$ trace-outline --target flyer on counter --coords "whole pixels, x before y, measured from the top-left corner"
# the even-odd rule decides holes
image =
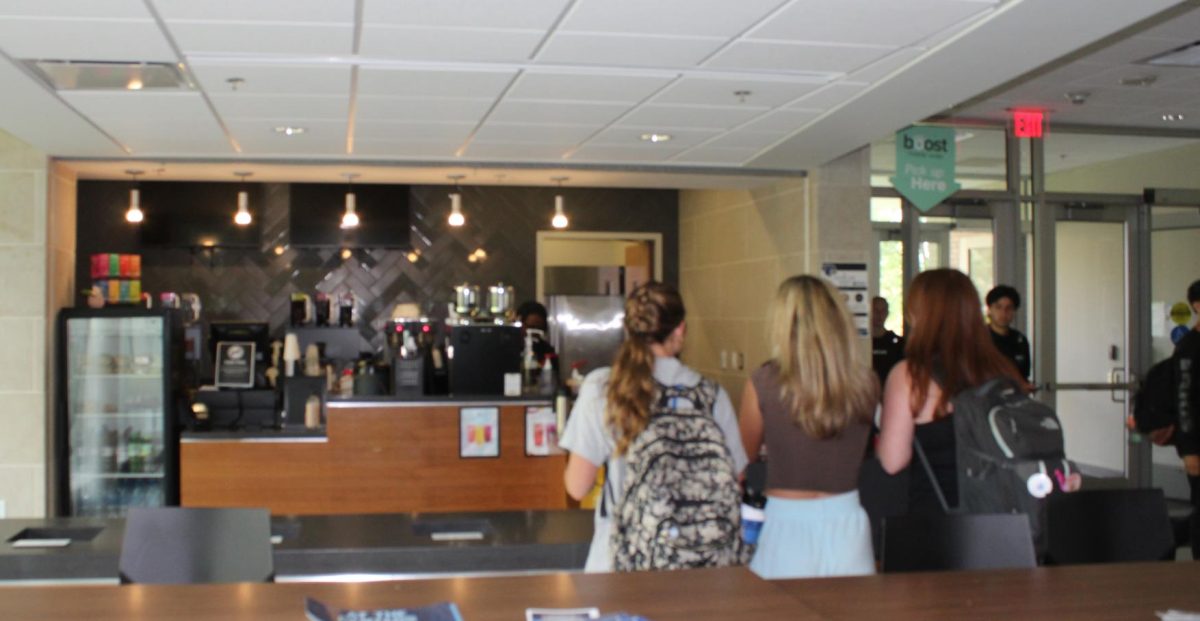
[[[558,439],[557,417],[553,408],[549,406],[528,406],[525,411],[525,455],[538,457],[562,454],[563,450],[559,448]]]
[[[464,621],[455,603],[445,602],[419,608],[377,609],[365,610],[333,610],[325,604],[313,598],[305,598],[305,612],[309,621]]]

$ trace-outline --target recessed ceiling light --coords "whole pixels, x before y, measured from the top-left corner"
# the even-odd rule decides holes
[[[669,134],[653,133],[645,133],[640,136],[642,141],[657,143],[665,142],[671,140],[673,136]]]
[[[1142,61],[1146,64],[1161,66],[1176,66],[1195,67],[1200,66],[1200,43],[1192,43],[1187,45],[1173,49]]]
[[[1152,74],[1148,75],[1138,76],[1120,79],[1120,84],[1124,86],[1139,87],[1146,87],[1150,86],[1157,81],[1157,76]]]
[[[1162,115],[1162,120],[1168,122],[1173,122],[1180,121],[1184,120],[1184,115],[1180,113],[1167,113]]]
[[[955,142],[958,143],[974,138],[975,134],[969,131],[963,130],[956,130],[955,135]]]
[[[733,92],[734,96],[738,98],[740,103],[745,103],[746,99],[752,95],[752,91],[748,90],[738,90]]]
[[[302,134],[308,130],[304,127],[294,126],[278,126],[274,128],[274,132],[290,136]]]
[[[1091,92],[1081,91],[1076,91],[1074,92],[1068,92],[1064,94],[1064,97],[1071,103],[1075,105],[1081,105],[1085,103],[1091,95]]]
[[[24,65],[41,76],[53,88],[60,91],[81,90],[180,90],[189,88],[178,68],[168,63],[112,62],[57,60],[21,60]]]

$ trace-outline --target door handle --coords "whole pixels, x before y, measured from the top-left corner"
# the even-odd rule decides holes
[[[1115,385],[1121,384],[1125,384],[1125,369],[1121,367],[1114,367],[1110,373],[1110,382]],[[1113,403],[1126,403],[1125,392],[1129,389],[1114,387],[1110,392],[1110,398]]]

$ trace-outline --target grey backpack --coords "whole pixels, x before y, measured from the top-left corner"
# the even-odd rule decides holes
[[[740,532],[740,494],[737,477],[724,436],[712,413],[717,393],[716,385],[706,378],[694,387],[658,385],[648,425],[632,442],[626,454],[627,471],[624,492],[613,513],[611,544],[615,571],[627,571],[729,566],[743,563]]]

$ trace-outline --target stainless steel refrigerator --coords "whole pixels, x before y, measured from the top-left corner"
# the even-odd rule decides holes
[[[549,316],[550,339],[559,357],[560,369],[565,379],[574,365],[578,363],[580,373],[585,374],[596,368],[611,365],[614,356],[623,339],[624,298],[617,296],[589,295],[552,295],[547,298]]]
[[[56,441],[57,513],[67,516],[122,517],[130,506],[178,505],[179,501],[178,433],[176,408],[182,326],[173,312],[126,308],[92,310],[68,309],[60,313],[58,327],[56,390]]]

